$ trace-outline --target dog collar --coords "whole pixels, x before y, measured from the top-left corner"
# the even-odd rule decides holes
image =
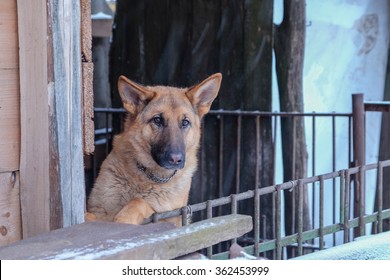
[[[174,177],[177,171],[178,170],[174,170],[173,174],[168,177],[161,177],[154,174],[151,171],[147,170],[147,168],[141,164],[137,162],[137,168],[141,171],[151,180],[156,183],[166,183]]]

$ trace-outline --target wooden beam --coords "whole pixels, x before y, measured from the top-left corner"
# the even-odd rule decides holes
[[[17,0],[18,14],[20,57],[21,122],[21,164],[20,168],[21,182],[21,203],[23,227],[23,238],[28,237],[51,230],[84,222],[85,197],[83,167],[82,118],[82,86],[80,38],[80,2],[76,1],[52,0],[29,1],[23,0]]]
[[[19,193],[20,191],[19,176],[19,172],[8,172],[6,173],[0,173],[0,246],[6,245],[13,242],[20,240],[22,235],[21,228],[20,201]]]
[[[130,225],[117,223],[97,222],[85,223],[65,229],[58,230],[4,247],[0,249],[0,259],[124,259],[128,260],[135,259],[172,259],[227,240],[238,237],[252,230],[252,217],[242,215],[228,215],[202,221],[180,228],[172,228],[173,224],[165,223],[150,224],[145,226]]]
[[[49,208],[49,162],[50,158],[49,149],[48,93],[47,84],[48,77],[47,70],[47,5],[46,0],[33,1],[25,0],[17,0],[20,63],[21,127],[21,159],[20,166],[21,202],[23,233],[23,237],[29,237],[50,230],[49,222],[50,218]]]

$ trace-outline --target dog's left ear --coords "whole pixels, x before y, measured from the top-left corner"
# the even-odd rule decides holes
[[[131,114],[136,114],[140,112],[153,97],[154,93],[149,90],[145,87],[134,82],[130,80],[124,76],[120,76],[118,80],[118,90],[120,95],[123,102],[124,108]]]
[[[186,94],[192,104],[196,109],[198,114],[201,118],[209,111],[212,103],[216,97],[220,88],[221,83],[222,79],[222,74],[217,73],[212,75],[197,85],[190,88]]]

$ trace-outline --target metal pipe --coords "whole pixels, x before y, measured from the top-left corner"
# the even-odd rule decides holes
[[[348,243],[349,241],[349,227],[350,207],[350,173],[349,169],[345,171],[345,194],[344,199],[345,197],[344,206],[344,243]]]
[[[303,200],[304,186],[301,179],[300,181],[299,179],[298,186],[298,212],[297,210],[298,218],[297,216],[298,222],[298,226],[297,224],[298,230],[298,240],[297,238],[298,244],[298,256],[301,256],[303,253],[302,242],[303,244]]]
[[[278,185],[276,187],[277,192],[276,197],[276,242],[275,246],[276,248],[276,258],[277,260],[281,260],[282,259],[282,255],[281,236],[281,191],[281,187],[282,186]]]
[[[382,215],[383,207],[383,169],[382,162],[379,162],[378,164],[377,175],[377,187],[378,207],[378,233],[382,233],[383,229],[383,219]]]
[[[320,250],[323,250],[324,248],[324,179],[321,175],[320,178],[320,199],[319,204],[320,202],[320,206],[319,213],[320,211],[319,218],[319,244]]]
[[[353,122],[353,156],[354,154],[353,165],[354,167],[361,166],[365,165],[365,122],[364,99],[364,94],[352,94]],[[361,207],[364,207],[364,201],[360,201],[364,198],[360,196],[363,192],[361,189],[361,183],[359,180],[358,176],[354,176],[355,187],[354,196],[354,217],[359,217],[360,215]],[[354,229],[354,237],[360,236],[359,229]]]

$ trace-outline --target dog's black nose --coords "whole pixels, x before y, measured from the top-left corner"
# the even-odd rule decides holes
[[[168,154],[168,163],[173,166],[179,166],[183,163],[184,159],[184,156],[182,152],[173,152]]]
[[[169,149],[161,149],[157,146],[153,146],[152,149],[151,153],[153,158],[159,166],[160,166],[167,169],[181,169],[184,167],[185,161],[185,151],[182,149],[171,148]]]

